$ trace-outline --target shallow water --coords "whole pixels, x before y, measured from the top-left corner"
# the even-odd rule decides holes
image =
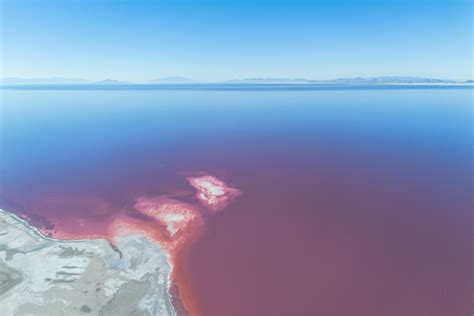
[[[1,90],[1,184],[0,207],[29,217],[32,223],[40,227],[61,230],[77,236],[105,234],[107,226],[119,213],[138,216],[132,212],[134,201],[140,196],[166,196],[193,204],[193,189],[185,179],[192,174],[213,174],[241,192],[225,209],[214,214],[204,212],[204,228],[181,257],[179,271],[202,314],[274,315],[303,314],[369,314],[472,313],[473,274],[472,249],[473,135],[472,88],[400,87],[312,88],[304,89],[280,88],[252,89],[235,87],[230,89],[73,90]]]

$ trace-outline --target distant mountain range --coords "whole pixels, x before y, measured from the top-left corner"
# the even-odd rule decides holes
[[[128,84],[128,82],[121,81],[110,79],[104,79],[104,80],[93,82],[90,83],[101,84]]]
[[[421,77],[401,76],[381,76],[379,77],[375,77],[363,78],[359,77],[353,78],[341,78],[327,82],[333,83],[348,84],[385,84],[389,83],[393,84],[397,83],[398,84],[423,83],[457,83],[453,80],[449,80],[426,78]]]
[[[460,81],[427,78],[407,76],[382,76],[378,77],[362,77],[344,78],[340,78],[333,80],[314,80],[299,78],[295,79],[293,78],[253,78],[225,81],[228,83],[301,83],[338,84],[399,84],[442,83],[459,83]]]
[[[176,76],[165,77],[135,84],[175,84],[198,83],[233,84],[456,84],[460,83],[473,84],[474,80],[460,81],[428,78],[408,76],[390,76],[368,77],[360,77],[340,78],[332,80],[314,80],[302,78],[249,78],[216,82],[200,82],[186,77]],[[110,79],[106,79],[99,81],[95,81],[79,78],[66,78],[58,77],[33,79],[33,78],[11,78],[6,78],[0,79],[0,84],[7,85],[30,84],[134,84],[134,82],[127,82]]]

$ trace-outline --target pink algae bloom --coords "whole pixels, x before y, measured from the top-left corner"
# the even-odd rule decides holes
[[[205,205],[214,210],[219,210],[226,206],[230,199],[240,194],[240,191],[234,188],[227,186],[224,182],[220,180],[215,177],[207,175],[209,176],[193,177],[189,177],[188,180],[191,185],[197,190],[196,197]]]

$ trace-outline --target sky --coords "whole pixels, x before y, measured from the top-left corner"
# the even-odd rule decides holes
[[[1,77],[45,78],[50,77],[69,77],[96,80],[111,78],[118,80],[143,81],[170,76],[186,76],[197,80],[214,81],[254,77],[328,79],[347,77],[390,75],[404,75],[451,79],[471,79],[473,71],[473,5],[471,0],[255,0],[173,0],[123,0],[0,0]]]

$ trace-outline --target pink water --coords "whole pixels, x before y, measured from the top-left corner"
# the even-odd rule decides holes
[[[28,218],[31,223],[59,238],[107,238],[112,241],[127,231],[140,231],[164,246],[171,253],[174,266],[173,277],[182,303],[190,314],[215,315],[367,315],[472,314],[473,281],[472,242],[472,167],[472,91],[463,89],[342,89],[331,91],[77,91],[2,91],[2,162],[0,207]],[[229,190],[223,190],[211,183],[198,184],[193,179],[211,175]]]

